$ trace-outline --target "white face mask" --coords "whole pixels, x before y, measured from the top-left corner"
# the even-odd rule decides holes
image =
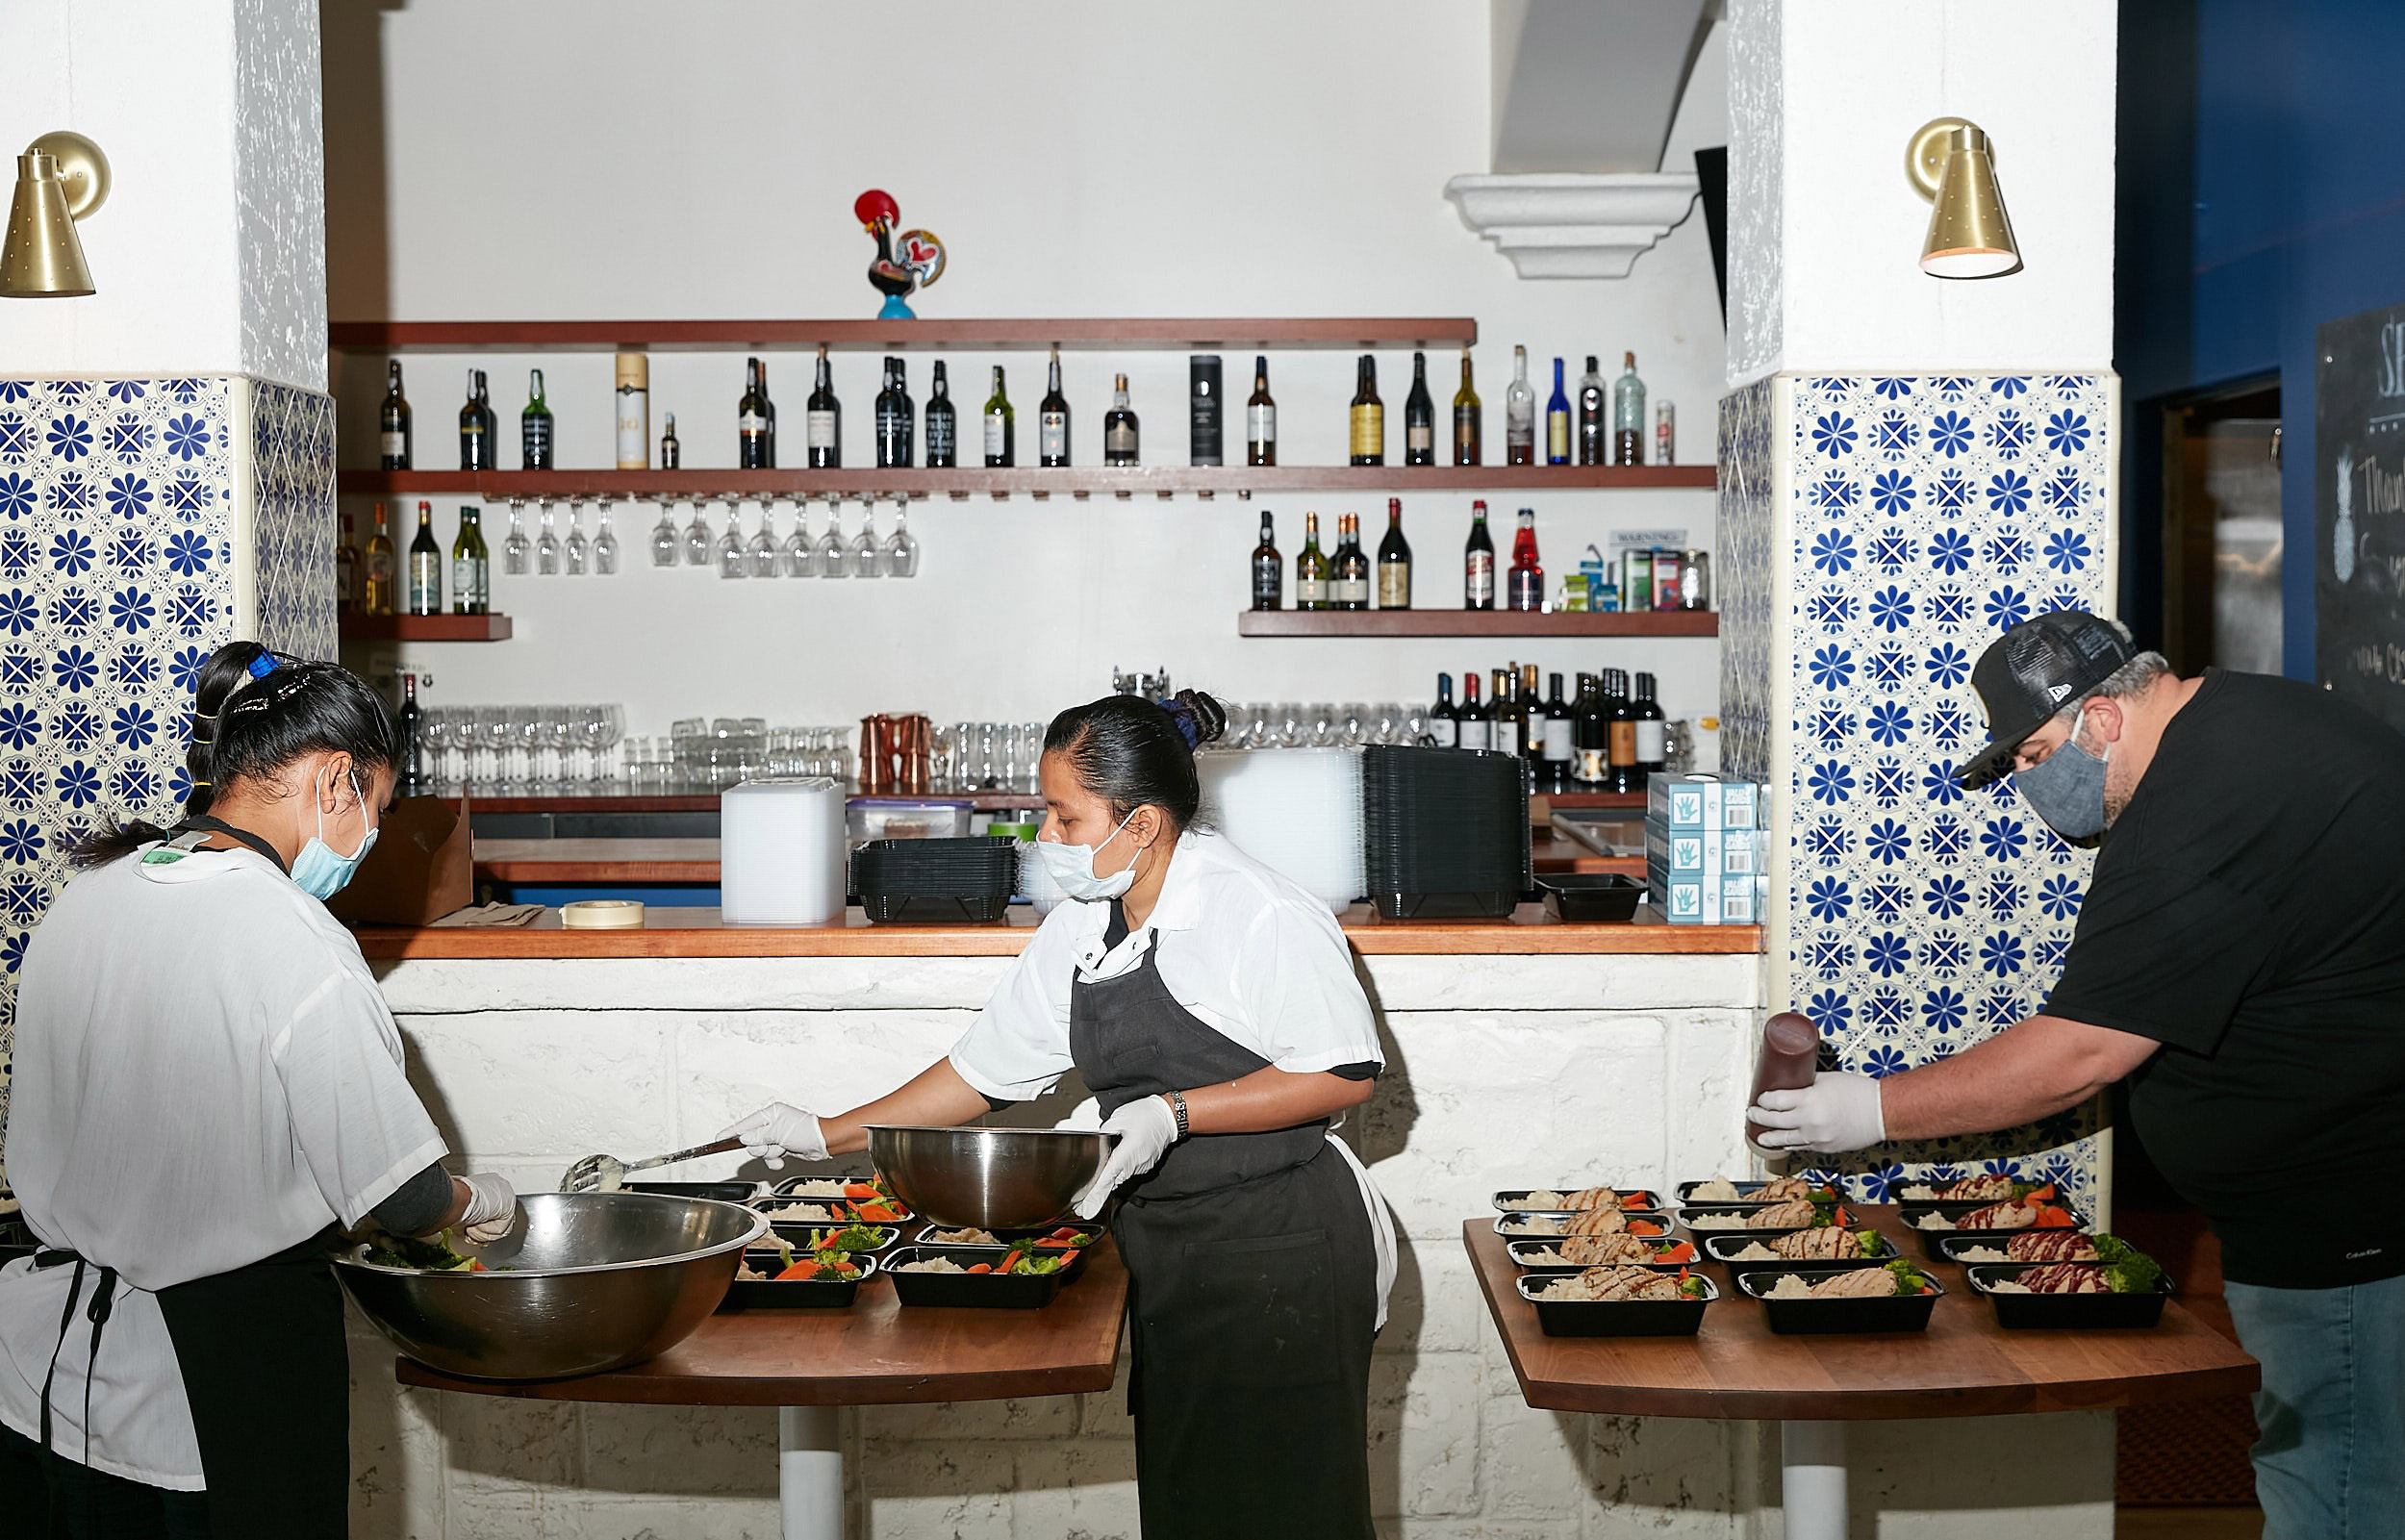
[[[1127,867],[1106,876],[1096,875],[1093,863],[1100,850],[1113,842],[1132,818],[1132,811],[1099,847],[1038,841],[1035,849],[1049,876],[1069,897],[1086,902],[1102,901],[1118,897],[1129,891],[1135,876],[1132,860]]]

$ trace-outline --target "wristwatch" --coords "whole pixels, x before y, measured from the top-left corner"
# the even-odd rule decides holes
[[[1173,1090],[1166,1094],[1175,1114],[1177,1140],[1181,1141],[1188,1136],[1188,1108],[1181,1092]]]

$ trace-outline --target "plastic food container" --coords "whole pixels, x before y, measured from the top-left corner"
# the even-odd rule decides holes
[[[1966,1274],[1973,1290],[1992,1301],[1998,1325],[2008,1329],[2141,1329],[2159,1326],[2165,1299],[2175,1290],[2173,1280],[2166,1275],[2160,1278],[2156,1290],[2142,1294],[2048,1295],[1995,1293],[1995,1282],[2016,1280],[2021,1274],[2045,1263],[1971,1264]]]
[[[1507,1243],[1506,1250],[1514,1264],[1526,1273],[1547,1275],[1573,1275],[1584,1271],[1584,1265],[1559,1262],[1531,1260],[1534,1253],[1552,1250],[1569,1237],[1550,1237],[1513,1240]],[[1689,1242],[1674,1238],[1649,1242],[1658,1252],[1675,1251],[1683,1254],[1630,1265],[1645,1267],[1649,1270],[1673,1273],[1697,1266],[1702,1259]]]
[[[1703,1199],[1700,1205],[1724,1207],[1746,1205],[1759,1206],[1766,1201],[1757,1196],[1769,1184],[1762,1180],[1732,1182],[1739,1196],[1734,1199]],[[1695,1190],[1706,1184],[1704,1179],[1680,1183],[1675,1193],[1681,1206],[1694,1205],[1700,1201],[1693,1197]],[[1826,1197],[1818,1189],[1810,1196],[1815,1204],[1841,1201],[1841,1195],[1833,1187],[1826,1190]]]
[[[1734,1275],[1739,1292],[1761,1302],[1771,1330],[1779,1334],[1822,1334],[1926,1331],[1936,1301],[1945,1291],[1934,1278],[1928,1280],[1928,1289],[1918,1295],[1862,1299],[1774,1300],[1764,1297],[1783,1277],[1797,1276],[1812,1283],[1853,1269],[1843,1264],[1815,1266],[1798,1263],[1776,1268],[1744,1265]]]
[[[747,1203],[762,1194],[762,1183],[741,1181],[704,1182],[646,1181],[628,1181],[623,1184],[623,1191]]]
[[[1524,1201],[1533,1190],[1501,1190],[1492,1195],[1491,1203],[1498,1211],[1564,1213],[1574,1211],[1541,1208]],[[1658,1212],[1661,1207],[1658,1194],[1649,1189],[1614,1189],[1623,1200],[1619,1206],[1625,1211]],[[1562,1192],[1576,1189],[1555,1188],[1544,1191]]]
[[[722,1312],[751,1309],[804,1308],[845,1308],[854,1303],[859,1287],[877,1270],[875,1257],[856,1253],[850,1260],[860,1270],[859,1276],[850,1279],[820,1278],[784,1282],[737,1279],[730,1286],[719,1309]],[[781,1253],[774,1250],[747,1250],[746,1262],[755,1270],[772,1274],[784,1265]]]
[[[2003,1230],[1952,1228],[1944,1229],[1926,1229],[1917,1222],[1931,1213],[1942,1213],[1947,1205],[1926,1204],[1907,1204],[1900,1207],[1899,1216],[1903,1224],[1920,1237],[1926,1255],[1933,1260],[1951,1261],[1941,1248],[1941,1243],[1949,1237],[2000,1246],[2012,1236],[2025,1232],[2029,1227]],[[2051,1205],[2064,1211],[2073,1221],[2071,1228],[2085,1232],[2089,1229],[2089,1222],[2081,1211],[2069,1203],[2058,1202]],[[1947,1214],[1948,1220],[1959,1219],[1959,1215]]]
[[[1800,1269],[1846,1270],[1873,1266],[1883,1266],[1899,1255],[1892,1242],[1883,1235],[1876,1235],[1877,1250],[1874,1254],[1850,1259],[1775,1260],[1735,1260],[1735,1254],[1751,1245],[1767,1242],[1771,1237],[1761,1232],[1720,1232],[1707,1235],[1701,1240],[1705,1253],[1709,1260],[1732,1267],[1750,1270],[1782,1268]]]
[[[1740,1203],[1693,1203],[1679,1210],[1681,1224],[1700,1240],[1713,1235],[1735,1234],[1756,1237],[1783,1234],[1796,1230],[1816,1227],[1815,1224],[1804,1224],[1759,1226],[1752,1224],[1753,1219],[1764,1211],[1762,1205]],[[1861,1227],[1859,1218],[1842,1205],[1815,1204],[1815,1215],[1828,1217],[1832,1223],[1849,1229]],[[1733,1225],[1696,1226],[1697,1218],[1732,1218],[1741,1222]]]
[[[1530,1222],[1540,1220],[1559,1221],[1565,1224],[1576,1216],[1568,1211],[1506,1211],[1499,1215],[1495,1223],[1496,1233],[1508,1238],[1536,1236],[1558,1239],[1563,1232],[1537,1232],[1523,1227]],[[1659,1211],[1624,1210],[1629,1231],[1647,1239],[1668,1238],[1672,1228],[1672,1217]]]
[[[1645,895],[1644,887],[1627,876],[1615,873],[1569,873],[1537,877],[1534,884],[1542,894],[1545,911],[1563,922],[1623,922],[1633,921],[1636,907]]]
[[[868,841],[890,839],[964,838],[970,836],[975,802],[971,799],[855,797],[846,807],[846,833],[855,846]]]
[[[1008,1253],[1004,1247],[911,1246],[886,1254],[885,1270],[894,1284],[900,1303],[905,1306],[1033,1309],[1048,1305],[1077,1270],[1069,1268],[1044,1275],[980,1275],[902,1272],[908,1263],[933,1258],[948,1259],[965,1268],[978,1264],[999,1265]]]
[[[1700,1278],[1704,1290],[1701,1298],[1658,1301],[1599,1301],[1555,1300],[1536,1298],[1532,1290],[1553,1281],[1556,1275],[1525,1273],[1515,1283],[1520,1296],[1534,1306],[1544,1335],[1578,1337],[1694,1335],[1699,1330],[1707,1306],[1721,1297],[1709,1278]]]

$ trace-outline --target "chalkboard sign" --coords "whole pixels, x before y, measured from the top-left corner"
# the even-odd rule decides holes
[[[2316,331],[2316,673],[2335,692],[2405,729],[2405,304],[2325,323]]]

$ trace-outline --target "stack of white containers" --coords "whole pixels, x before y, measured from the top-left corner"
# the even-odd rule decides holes
[[[753,925],[823,923],[844,917],[847,895],[846,804],[843,786],[828,777],[781,777],[747,781],[721,793],[721,909],[727,923]]]
[[[1365,891],[1361,752],[1358,748],[1312,747],[1207,752],[1197,757],[1203,799],[1202,819],[1253,858],[1283,874],[1337,911],[1354,902]]]

